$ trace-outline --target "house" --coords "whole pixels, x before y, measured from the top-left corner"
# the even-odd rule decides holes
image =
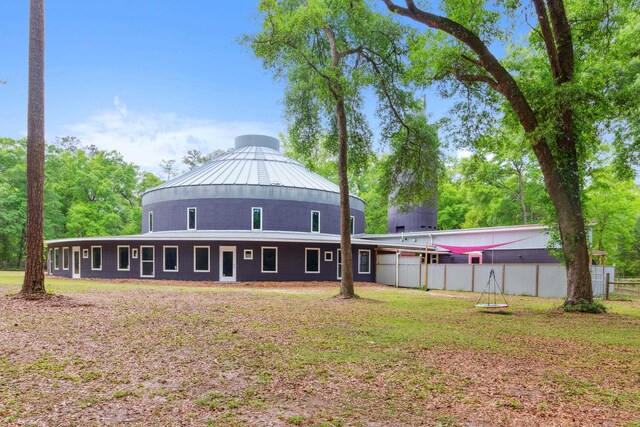
[[[245,135],[235,138],[235,150],[148,191],[142,195],[142,235],[58,239],[48,241],[47,274],[73,278],[129,279],[133,278],[194,280],[240,282],[253,281],[328,281],[341,279],[340,232],[340,199],[338,186],[280,153],[278,139],[261,135]],[[350,198],[353,266],[355,281],[376,281],[377,259],[386,254],[400,254],[418,257],[418,263],[428,264],[559,263],[546,249],[548,238],[546,227],[537,225],[458,230],[436,230],[437,208],[421,207],[407,213],[390,207],[389,234],[365,235],[364,201],[353,194]]]

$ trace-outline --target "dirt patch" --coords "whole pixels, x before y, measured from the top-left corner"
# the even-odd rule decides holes
[[[561,316],[514,307],[515,316],[487,316],[468,308],[467,300],[358,283],[363,297],[352,302],[331,298],[334,283],[277,284],[271,282],[224,286],[247,290],[239,292],[158,292],[144,287],[121,291],[94,290],[43,302],[18,301],[0,296],[0,425],[40,425],[332,425],[411,426],[416,425],[471,426],[622,425],[636,421],[640,403],[640,349],[625,344],[623,339],[640,327],[638,318]],[[560,327],[588,331],[579,339],[544,335],[545,330]],[[217,283],[165,282],[167,286],[221,286]],[[608,330],[613,338],[590,341],[601,330]],[[312,297],[300,298],[297,293],[311,292]],[[157,281],[139,281],[157,285]]]

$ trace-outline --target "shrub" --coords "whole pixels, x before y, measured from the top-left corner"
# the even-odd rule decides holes
[[[593,313],[597,314],[606,312],[606,306],[602,303],[597,301],[589,302],[585,299],[581,299],[577,304],[573,305],[565,304],[563,308],[565,312],[576,312]]]

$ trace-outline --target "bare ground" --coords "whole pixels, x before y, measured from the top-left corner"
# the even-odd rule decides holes
[[[230,284],[241,291],[189,291],[137,289],[122,291],[92,291],[46,301],[25,301],[0,296],[0,425],[71,426],[114,425],[368,425],[372,426],[449,425],[486,426],[640,425],[640,349],[622,344],[563,339],[536,333],[494,333],[474,341],[474,327],[467,331],[467,322],[500,322],[502,318],[468,310],[458,316],[442,313],[448,319],[437,333],[430,329],[422,313],[393,303],[395,298],[405,298],[423,309],[443,298],[389,288],[362,284],[358,287],[365,298],[354,301],[335,300],[326,284],[278,283],[279,291],[266,292],[274,283]],[[640,330],[638,317],[564,315],[554,312],[513,311],[507,318],[521,329],[530,321],[553,327],[569,318],[567,328],[594,321],[604,328],[621,324],[622,331]],[[191,286],[221,286],[187,283]]]

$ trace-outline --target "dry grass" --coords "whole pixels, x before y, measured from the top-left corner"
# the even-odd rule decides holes
[[[473,294],[403,290],[377,286],[359,286],[360,300],[347,301],[331,298],[337,291],[334,284],[294,285],[257,284],[217,287],[207,284],[191,287],[144,282],[134,284],[55,280],[48,283],[60,297],[44,301],[26,301],[0,296],[0,424],[57,426],[126,425],[476,425],[488,426],[519,425],[640,425],[640,299],[611,302],[608,315],[564,314],[554,309],[561,301],[520,297],[511,298],[511,308],[504,315],[483,313],[473,308]],[[0,294],[18,291],[16,274],[0,273]]]

